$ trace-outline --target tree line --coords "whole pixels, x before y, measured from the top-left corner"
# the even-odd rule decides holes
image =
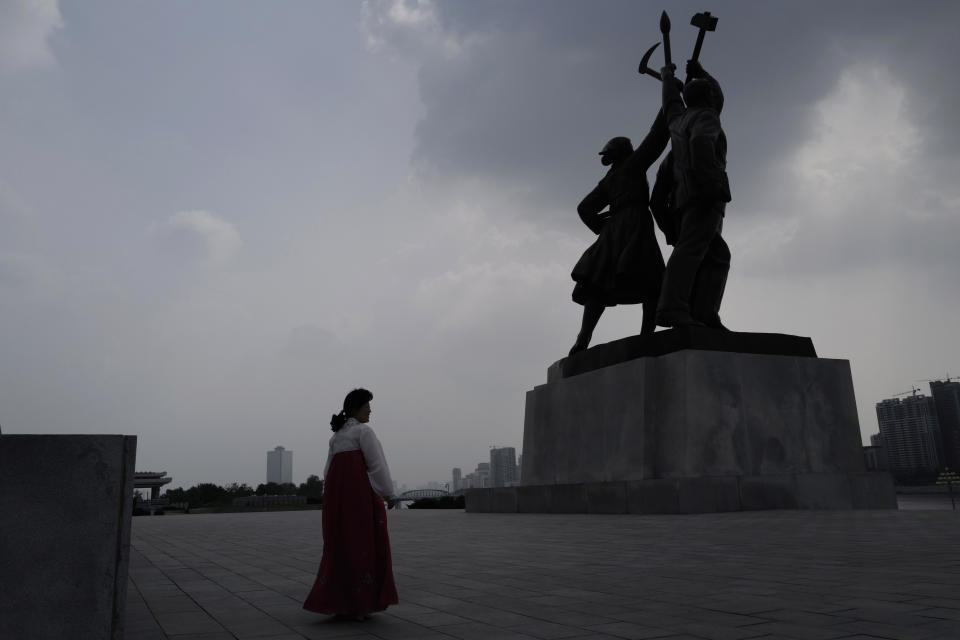
[[[254,489],[245,483],[233,483],[222,487],[212,483],[201,483],[184,490],[182,487],[167,490],[164,495],[173,503],[188,503],[192,507],[203,507],[231,505],[234,498],[256,495],[295,495],[307,497],[309,503],[322,503],[323,488],[324,482],[318,475],[310,475],[307,480],[298,486],[292,483],[275,483],[271,482],[260,484]]]

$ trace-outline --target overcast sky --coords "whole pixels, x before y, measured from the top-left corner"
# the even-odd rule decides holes
[[[137,435],[139,470],[167,470],[176,485],[265,481],[266,452],[279,444],[294,451],[294,481],[323,470],[331,415],[356,385],[373,390],[373,419],[397,483],[448,482],[452,466],[469,473],[493,445],[521,447],[525,395],[573,343],[583,309],[571,301],[570,269],[594,236],[577,218],[576,205],[604,174],[596,152],[615,134],[641,140],[659,107],[659,83],[636,72],[642,52],[658,40],[659,3],[578,1],[164,2],[1,0],[0,21],[0,421],[4,433],[120,433]],[[707,35],[701,60],[723,85],[731,192],[724,232],[734,256],[721,317],[733,330],[809,335],[821,357],[850,359],[864,438],[877,431],[874,403],[929,379],[960,374],[960,89],[956,77],[960,4],[953,2],[747,2],[670,3],[675,59],[688,58],[697,35],[689,16],[707,8],[719,17],[718,30]],[[595,333],[595,344],[632,335],[641,327],[639,305],[608,309]]]

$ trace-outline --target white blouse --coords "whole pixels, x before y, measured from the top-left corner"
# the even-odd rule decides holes
[[[394,498],[394,486],[381,445],[372,428],[351,417],[346,422],[339,430],[334,433],[329,442],[329,451],[324,473],[325,479],[333,457],[338,453],[358,450],[362,451],[371,485],[374,491],[384,499]]]

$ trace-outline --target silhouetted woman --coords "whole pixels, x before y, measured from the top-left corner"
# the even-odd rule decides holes
[[[606,307],[622,304],[643,303],[641,334],[652,334],[655,329],[655,311],[664,271],[664,263],[654,232],[653,220],[648,207],[648,185],[645,172],[661,154],[669,141],[669,133],[663,115],[659,113],[651,129],[636,150],[628,137],[614,137],[600,151],[602,165],[611,167],[598,185],[582,200],[577,209],[582,220],[599,238],[584,252],[571,274],[574,281],[573,301],[584,306],[581,329],[569,355],[588,349],[594,330]]]
[[[361,619],[372,612],[381,611],[391,604],[397,604],[398,598],[393,576],[384,500],[392,507],[396,504],[392,481],[380,442],[368,424],[371,412],[370,403],[373,394],[365,389],[354,389],[345,398],[342,411],[331,418],[331,427],[335,434],[330,439],[326,466],[322,517],[323,551],[320,567],[314,585],[303,606],[307,610],[322,613],[347,615]]]

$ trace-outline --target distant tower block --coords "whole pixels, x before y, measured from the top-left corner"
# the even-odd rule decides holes
[[[292,483],[292,451],[285,450],[283,446],[277,446],[274,450],[267,452],[267,472],[266,479],[267,483],[275,483],[279,484]]]
[[[516,482],[516,452],[514,447],[504,447],[502,448],[494,448],[490,450],[490,475],[491,479],[490,486],[495,487],[502,487],[513,486]]]
[[[920,394],[901,399],[896,397],[884,400],[876,404],[877,417],[881,437],[884,443],[891,472],[896,476],[909,477],[916,474],[933,473],[940,467],[939,454],[940,430],[935,408],[934,399]]]
[[[946,381],[929,381],[943,443],[943,458],[940,462],[942,467],[948,467],[952,470],[960,470],[960,383],[947,377]]]

